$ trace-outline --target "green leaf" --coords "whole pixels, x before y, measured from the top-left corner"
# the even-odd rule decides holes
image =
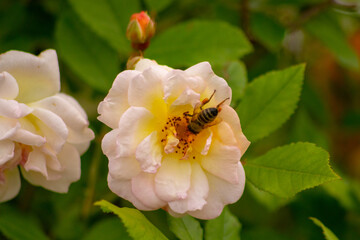
[[[237,109],[245,135],[249,140],[253,142],[266,136],[282,125],[289,118],[296,108],[300,95],[304,74],[305,64],[293,66],[280,71],[272,71],[257,78],[247,86],[243,99]]]
[[[222,21],[207,21],[193,20],[173,27],[159,35],[152,41],[149,48],[145,53],[146,57],[157,60],[159,63],[168,65],[172,67],[179,67],[190,66],[202,61],[208,61],[212,63],[221,65],[228,61],[236,60],[239,58],[252,51],[252,47],[241,30]]]
[[[334,55],[343,66],[354,70],[359,70],[360,66],[359,64],[359,60],[355,52],[352,48],[348,42],[345,34],[336,20],[328,11],[313,18],[305,25],[305,29],[311,34],[323,43]]]
[[[268,49],[273,52],[277,51],[282,47],[282,43],[285,35],[285,28],[272,18],[264,14],[260,13],[252,13],[251,18],[251,30],[254,37]]]
[[[324,150],[310,143],[302,143],[300,142],[273,149],[262,156],[246,162],[245,167],[246,176],[248,181],[258,188],[278,196],[287,198],[292,196],[298,192],[321,184],[330,181],[335,180],[339,178],[332,170],[329,165],[329,154]]]
[[[117,54],[104,42],[90,31],[87,28],[72,12],[66,13],[61,16],[57,25],[56,32],[56,38],[60,57],[64,60],[71,69],[87,83],[94,88],[100,91],[107,92],[116,76],[119,71],[118,67],[119,65],[119,60]]]
[[[130,43],[126,38],[126,30],[131,15],[139,11],[140,9],[139,0],[134,0],[130,1],[126,0],[109,0],[105,1],[91,0],[69,0],[70,4],[83,21],[97,34],[104,39],[115,49],[117,49],[119,53],[128,54],[131,50]]]
[[[145,0],[145,2],[149,7],[152,11],[160,12],[161,11],[170,5],[173,1],[174,0]]]
[[[338,240],[338,239],[334,233],[324,225],[321,221],[316,218],[312,217],[309,218],[315,223],[313,224],[315,224],[321,228],[322,228],[323,232],[324,235],[326,240]]]
[[[39,224],[36,219],[30,216],[22,214],[12,209],[8,208],[1,208],[0,213],[0,230],[4,236],[5,236],[9,239],[14,240],[31,240],[35,239],[40,240],[44,240],[49,239],[41,229]]]
[[[233,61],[235,62],[232,62],[226,67],[224,75],[228,83],[232,90],[232,96],[233,100],[238,101],[242,97],[244,93],[245,87],[248,81],[246,68],[243,62],[237,61]]]
[[[203,230],[200,225],[199,221],[188,215],[185,216],[181,218],[175,218],[169,215],[168,214],[169,227],[172,232],[180,239],[183,240],[202,240],[203,238]]]
[[[100,206],[104,212],[108,213],[111,212],[117,215],[122,221],[127,229],[128,232],[131,237],[138,240],[145,239],[143,240],[152,239],[156,240],[159,239],[168,239],[150,222],[146,218],[141,212],[136,209],[130,208],[120,208],[104,200],[102,200],[95,203],[95,205]]]
[[[210,220],[206,222],[205,229],[205,239],[208,240],[240,240],[240,233],[241,225],[237,218],[230,212],[228,208],[225,208],[220,216],[215,219]]]
[[[97,239],[106,240],[131,240],[131,239],[122,223],[119,219],[114,217],[115,218],[106,219],[99,222],[94,225],[86,235],[83,239],[86,240],[99,240]]]

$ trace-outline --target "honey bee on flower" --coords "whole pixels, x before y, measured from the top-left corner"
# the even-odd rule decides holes
[[[214,74],[209,63],[205,62],[198,64],[183,71],[159,65],[154,61],[142,58],[136,65],[134,70],[127,70],[120,73],[116,78],[108,94],[98,107],[99,119],[113,129],[104,138],[102,142],[102,148],[109,161],[108,185],[111,190],[119,196],[128,200],[141,210],[152,210],[163,208],[176,217],[186,214],[203,219],[211,219],[220,215],[224,206],[237,201],[242,195],[245,182],[245,175],[240,159],[250,144],[242,132],[239,119],[235,111],[228,105],[231,101],[231,90],[226,81]]]

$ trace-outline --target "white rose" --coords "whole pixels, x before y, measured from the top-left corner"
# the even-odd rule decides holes
[[[158,65],[154,60],[142,59],[137,64],[134,70],[126,70],[117,76],[109,93],[98,107],[99,120],[114,129],[103,137],[102,148],[109,160],[108,184],[110,189],[119,196],[128,200],[141,210],[154,210],[160,208],[167,209],[173,216],[180,216],[186,214],[203,219],[211,219],[220,215],[224,205],[236,202],[242,195],[245,182],[245,174],[240,160],[250,143],[243,134],[238,116],[230,106],[231,90],[226,81],[214,74],[209,63],[205,62],[196,65],[184,71]],[[224,101],[220,106],[221,110],[214,121],[197,133],[190,132],[188,125],[192,118],[186,114],[192,114],[195,108],[200,111],[198,107],[205,98],[209,98],[215,91],[216,91],[210,102],[204,105],[202,109],[211,108],[216,108],[218,104]]]
[[[38,56],[18,51],[10,51],[0,55],[0,202],[8,200],[16,196],[20,188],[20,177],[18,167],[19,166],[24,177],[31,183],[56,192],[67,192],[69,185],[80,178],[80,156],[88,147],[90,142],[94,137],[92,130],[88,128],[88,122],[86,114],[76,100],[60,92],[60,80],[57,56],[55,50],[46,50]]]

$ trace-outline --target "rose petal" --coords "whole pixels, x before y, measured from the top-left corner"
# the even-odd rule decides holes
[[[197,93],[191,89],[190,88],[186,88],[180,95],[171,105],[172,108],[183,105],[188,105],[195,106],[198,102],[199,104],[200,95],[201,94]]]
[[[221,143],[217,140],[214,140],[210,149],[207,156],[203,157],[201,160],[201,165],[204,169],[210,173],[227,181],[234,184],[238,183],[239,179],[237,173],[237,165],[240,159],[241,155],[240,151],[237,147],[225,145]]]
[[[4,170],[3,174],[0,172],[0,176],[2,174],[4,175],[1,177],[3,180],[0,179],[0,202],[4,202],[9,200],[13,198],[19,193],[21,184],[20,180],[20,176],[17,166],[13,168]]]
[[[190,188],[191,166],[189,161],[185,161],[179,160],[176,155],[172,156],[168,155],[164,157],[162,164],[157,173],[155,179],[155,186],[156,194],[164,201],[172,201],[181,199],[185,199],[187,196],[187,192]]]
[[[161,74],[160,74],[151,67],[145,70],[142,75],[139,75],[132,79],[129,86],[129,92],[128,99],[131,106],[143,107],[147,109],[160,119],[166,119],[167,115],[167,106],[163,99],[163,91]]]
[[[21,168],[23,176],[32,184],[41,186],[49,190],[61,193],[66,193],[71,183],[79,180],[81,171],[80,166],[80,157],[75,147],[69,144],[65,144],[62,150],[57,156],[60,163],[61,163],[62,169],[61,171],[51,171],[51,169],[47,169],[48,171],[48,178],[53,180],[47,180],[45,176],[39,172],[31,171],[27,171],[23,168]]]
[[[136,63],[135,70],[143,72],[145,70],[151,67],[154,67],[158,69],[156,70],[163,72],[161,73],[165,74],[173,69],[169,67],[164,65],[158,65],[156,61],[148,59],[142,59]]]
[[[232,129],[228,123],[224,121],[223,121],[218,124],[212,127],[212,131],[214,134],[214,138],[218,139],[219,140],[224,144],[227,145],[231,145],[236,146],[238,145],[234,133]]]
[[[204,80],[206,80],[214,76],[214,73],[209,62],[201,62],[185,70],[186,74],[189,76],[200,77]]]
[[[136,153],[136,159],[140,164],[141,168],[144,172],[151,173],[155,173],[160,166],[161,166],[162,154],[162,147],[160,143],[159,142],[159,138],[156,130],[148,136],[137,146]]]
[[[22,129],[18,129],[9,139],[19,143],[26,144],[24,145],[38,146],[38,147],[43,145],[46,143],[46,139],[43,137],[26,130]]]
[[[15,146],[14,142],[7,140],[2,140],[4,141],[0,141],[0,167],[12,158],[14,157],[14,150]]]
[[[240,123],[240,120],[235,110],[229,106],[225,105],[222,106],[222,110],[219,114],[219,116],[225,122],[229,124],[229,125],[232,129],[235,136],[242,155],[244,154],[250,144],[250,143],[245,136],[242,131]]]
[[[19,51],[9,51],[0,55],[0,72],[6,71],[12,75],[17,81],[19,88],[19,93],[16,99],[17,100],[24,103],[33,102],[56,93],[60,90],[60,80],[58,62],[56,52],[55,50],[45,50],[38,56]]]
[[[224,100],[228,98],[230,100],[226,100],[222,106],[225,105],[229,105],[231,101],[232,91],[225,80],[215,75],[210,78],[207,79],[207,89],[202,93],[202,97],[206,97],[209,98],[214,91],[215,90],[217,91],[216,92],[211,100],[206,106],[209,107],[214,107]]]
[[[135,196],[146,206],[150,209],[155,210],[159,208],[164,207],[167,203],[163,201],[156,195],[155,190],[155,181],[154,183],[155,174],[153,174],[141,172],[140,174],[139,174],[131,180],[132,186],[132,191]]]
[[[147,109],[140,107],[130,107],[122,116],[119,122],[119,131],[118,133],[120,137],[117,140],[118,146],[120,150],[120,156],[135,156],[135,152],[136,148],[141,141],[158,127],[154,122],[154,116]]]
[[[185,90],[190,89],[195,93],[191,94],[192,98],[189,102],[193,104],[193,106],[200,101],[200,96],[196,94],[204,91],[205,87],[204,82],[200,77],[196,76],[189,77],[184,71],[178,70],[174,70],[169,73],[165,82],[164,83],[164,99],[167,103],[171,104],[183,94]],[[190,92],[185,92],[188,96]],[[197,99],[194,98],[197,97]]]
[[[5,71],[5,72],[0,73],[0,98],[11,100],[9,99],[14,99],[17,97],[19,90],[17,83],[15,79],[12,75]]]
[[[127,70],[129,71],[124,71],[117,75],[110,90],[108,94],[103,101],[99,104],[98,108],[98,112],[100,115],[98,119],[113,129],[117,127],[121,116],[129,107],[128,98],[128,94],[129,82],[135,77],[141,73],[137,71],[133,71]]]
[[[208,151],[210,148],[213,137],[213,133],[212,132],[209,128],[205,128],[198,134],[197,134],[195,139],[193,143],[192,142],[192,146],[194,150],[198,154],[207,155]]]
[[[182,214],[188,211],[192,211],[201,210],[206,203],[206,199],[209,191],[209,186],[207,178],[204,172],[200,166],[197,162],[192,162],[191,179],[191,186],[188,192],[187,198],[185,199],[169,202],[169,206],[174,212]]]
[[[32,109],[25,105],[26,104],[18,103],[18,102],[14,100],[10,100],[0,99],[0,117],[2,116],[10,118],[17,118],[15,119],[21,118],[31,113]]]
[[[63,122],[61,125],[65,126],[67,134],[65,139],[71,143],[81,143],[90,141],[94,138],[94,134],[91,129],[88,128],[89,123],[86,116],[81,108],[77,102],[69,96],[67,96],[64,94],[57,94],[57,95],[46,98],[39,101],[31,104],[32,107],[39,109],[45,109],[57,116]]]
[[[123,180],[124,179],[130,179],[135,176],[139,174],[141,171],[140,165],[139,164],[135,157],[130,156],[128,157],[121,157],[109,159],[109,174],[113,177],[117,179]]]
[[[41,133],[46,139],[46,141],[51,147],[55,152],[59,152],[66,140],[68,135],[68,131],[67,127],[63,121],[59,116],[52,112],[48,110],[41,108],[35,108],[32,114],[38,118],[35,121],[37,127]]]
[[[46,157],[38,148],[34,148],[29,154],[26,162],[24,165],[24,169],[27,171],[32,171],[37,172],[41,174],[47,179],[48,179],[48,176],[46,162]]]
[[[120,197],[125,199],[131,202],[137,209],[144,210],[153,210],[142,204],[142,202],[138,200],[132,192],[131,180],[123,180],[114,178],[109,174],[107,179],[108,183],[109,189]]]
[[[209,194],[206,200],[207,202],[201,210],[194,211],[192,212],[188,212],[188,214],[194,217],[202,219],[212,219],[218,217],[221,213],[225,205],[233,203],[237,201],[242,196],[245,184],[245,173],[241,163],[238,163],[237,170],[238,170],[239,182],[236,184],[229,184],[228,182],[221,179],[211,174],[207,174],[208,179],[210,188]]]
[[[11,119],[2,117],[0,117],[0,141],[11,137],[11,136],[15,134],[18,129],[19,127],[20,129],[20,124],[15,119]]]

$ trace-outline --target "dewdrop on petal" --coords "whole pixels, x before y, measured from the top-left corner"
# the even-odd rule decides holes
[[[187,214],[202,219],[211,219],[220,215],[225,205],[236,202],[242,195],[245,183],[245,174],[240,159],[250,144],[242,132],[238,115],[229,105],[231,101],[231,90],[226,81],[215,75],[209,63],[203,62],[195,65],[183,71],[159,65],[154,61],[147,59],[142,59],[136,63],[134,70],[127,70],[120,73],[116,78],[108,94],[98,107],[99,115],[98,119],[113,129],[102,139],[102,150],[109,160],[108,186],[115,194],[133,203],[135,207],[141,210],[155,210],[161,208],[165,209],[174,216],[180,216]],[[220,108],[218,114],[214,120],[210,121],[195,132],[189,131],[189,123],[193,121],[194,111],[201,105],[202,109],[213,108]]]

